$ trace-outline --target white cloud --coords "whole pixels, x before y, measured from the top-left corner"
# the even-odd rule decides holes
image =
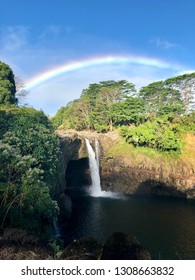
[[[62,31],[62,30],[61,26],[57,25],[50,25],[49,27],[48,25],[47,32],[52,34],[53,35],[59,35]]]
[[[152,43],[156,45],[158,47],[164,49],[168,49],[173,48],[177,46],[177,44],[167,41],[169,40],[158,38],[158,37],[156,38],[152,38],[150,41],[150,43]]]
[[[9,52],[13,52],[17,51],[23,47],[27,44],[27,40],[28,32],[29,31],[27,26],[24,26],[21,25],[17,26],[10,26],[2,30],[1,31],[1,35],[0,42],[1,48],[5,51]]]
[[[44,38],[46,41],[56,38],[60,38],[62,41],[62,37],[63,37],[73,32],[73,27],[71,26],[64,26],[52,24],[53,25],[49,25],[46,27],[44,29],[39,36],[39,39],[43,40]]]
[[[49,37],[55,37],[60,35],[62,31],[62,27],[58,25],[50,25],[46,27],[40,35],[39,38],[42,39],[47,39]]]

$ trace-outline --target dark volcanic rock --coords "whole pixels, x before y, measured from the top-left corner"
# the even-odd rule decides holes
[[[66,187],[67,189],[76,190],[77,192],[83,187],[91,185],[91,179],[89,166],[89,162],[88,158],[80,158],[82,159],[68,161],[70,162],[68,163],[67,167],[66,174],[65,180],[66,178]]]
[[[60,258],[62,259],[75,260],[94,260],[98,259],[102,249],[102,247],[94,238],[90,237],[84,237],[82,238],[77,240],[72,243],[65,248]]]
[[[137,240],[134,236],[127,234],[119,232],[115,232],[109,237],[104,246],[103,249],[101,260],[149,260],[150,258],[150,253],[145,249],[143,247]]]

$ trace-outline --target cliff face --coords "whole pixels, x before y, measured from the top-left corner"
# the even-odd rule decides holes
[[[67,219],[70,217],[72,210],[72,204],[71,200],[69,196],[65,194],[65,190],[67,190],[67,181],[66,177],[67,173],[68,165],[71,161],[76,161],[83,157],[84,157],[83,148],[84,144],[81,138],[75,133],[67,133],[69,134],[64,133],[63,134],[58,133],[58,134],[60,141],[60,148],[61,152],[60,163],[60,169],[59,171],[60,173],[58,177],[59,182],[58,183],[58,189],[56,193],[56,198],[58,202],[58,205],[60,209],[60,216],[62,220],[62,224]]]
[[[102,188],[113,191],[117,191],[128,194],[144,194],[176,196],[190,198],[195,198],[195,151],[194,149],[195,137],[191,135],[186,141],[186,146],[181,156],[177,158],[158,154],[154,151],[143,149],[136,149],[133,147],[128,145],[122,140],[117,137],[110,136],[108,139],[100,138],[103,155],[101,166]]]
[[[184,197],[189,198],[195,198],[195,151],[194,149],[195,137],[191,135],[187,140],[187,144],[181,157],[177,158],[166,157],[145,149],[137,149],[125,143],[117,134],[113,133],[101,134],[88,132],[70,133],[65,134],[63,131],[57,131],[61,139],[61,146],[63,154],[64,174],[64,179],[65,177],[68,163],[73,160],[78,160],[87,157],[84,138],[86,137],[90,139],[92,144],[95,137],[99,140],[101,149],[100,164],[100,168],[102,189],[129,194],[163,195]],[[84,167],[86,182],[90,182],[89,166]],[[73,178],[78,177],[77,171]],[[73,163],[72,167],[77,166]]]

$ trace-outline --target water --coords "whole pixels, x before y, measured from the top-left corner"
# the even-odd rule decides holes
[[[95,152],[90,144],[89,140],[85,139],[89,157],[89,161],[92,183],[89,194],[87,195],[73,197],[73,213],[69,225],[61,231],[65,241],[70,242],[76,239],[87,236],[92,236],[103,244],[110,235],[114,232],[122,232],[131,234],[137,237],[140,242],[151,254],[152,259],[195,259],[195,202],[164,197],[159,198],[155,197],[127,196],[101,191],[99,171],[99,143],[95,139]]]
[[[85,140],[89,158],[90,173],[91,173],[92,186],[90,188],[90,195],[96,197],[101,196],[102,194],[100,182],[99,167],[99,151],[97,151],[98,160],[96,159],[96,155],[94,151],[93,150],[92,146],[90,144],[89,140],[86,138]],[[96,149],[98,149],[97,143],[96,145]]]
[[[99,163],[100,153],[99,142],[95,137],[95,152],[96,158],[98,169],[99,171]]]
[[[86,137],[85,139],[86,145],[88,153],[89,161],[90,172],[91,176],[92,184],[88,189],[90,190],[88,192],[91,196],[96,197],[109,197],[114,198],[117,196],[111,192],[103,191],[101,189],[100,177],[99,170],[99,159],[100,155],[99,148],[99,142],[95,137],[95,152],[93,149],[88,139]]]
[[[84,236],[91,236],[103,243],[113,232],[119,231],[135,235],[142,245],[151,253],[152,259],[195,259],[195,202],[178,199],[134,196],[125,196],[121,195],[118,199],[114,199],[103,197],[98,197],[82,196],[73,198],[73,211],[69,226],[64,233],[66,239],[72,240],[80,238]]]

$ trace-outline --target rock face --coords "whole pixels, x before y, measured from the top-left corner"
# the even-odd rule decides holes
[[[102,169],[102,185],[104,189],[112,191],[118,191],[127,194],[155,195],[164,195],[182,197],[191,198],[195,198],[195,178],[191,175],[187,176],[182,175],[178,172],[170,172],[156,169],[152,170],[150,165],[143,168],[139,168],[135,166],[125,166],[124,162],[118,161],[117,163],[113,161],[108,164],[104,165]]]
[[[69,187],[70,186],[66,184],[68,180],[67,175],[68,166],[71,162],[75,161],[76,163],[81,159],[86,157],[85,152],[85,148],[83,139],[79,137],[77,133],[73,132],[67,134],[65,133],[62,134],[59,130],[58,135],[60,139],[61,151],[61,156],[60,160],[61,162],[61,166],[59,178],[58,189],[56,192],[56,198],[58,202],[58,205],[60,209],[60,217],[63,221],[64,222],[70,217],[72,209],[72,206],[70,197],[66,194],[65,193]],[[72,172],[68,174],[68,176],[78,180],[81,180],[81,176],[76,176],[81,172],[80,168],[74,166],[71,168]],[[73,183],[73,179],[70,179],[71,183]],[[83,174],[84,174],[84,169],[82,170]],[[88,175],[88,178],[90,178],[90,175]],[[70,183],[71,187],[73,186]]]
[[[186,145],[181,156],[176,158],[166,156],[158,154],[155,152],[139,150],[127,144],[115,134],[109,133],[106,135],[100,135],[99,139],[102,148],[101,153],[101,180],[102,188],[106,190],[128,194],[155,195],[161,195],[172,196],[195,199],[195,149],[194,145],[195,141],[195,136],[192,135],[186,139]]]
[[[81,140],[76,133],[68,134],[63,134],[63,138],[62,136],[59,132],[58,134],[60,139],[60,143],[61,147],[60,146],[61,152],[61,156],[60,160],[62,165],[61,173],[62,173],[60,177],[61,178],[58,191],[58,194],[60,194],[64,192],[66,188],[66,183],[65,179],[67,167],[68,163],[72,160],[78,160],[79,158],[79,151],[81,147]]]
[[[83,180],[83,184],[90,184],[90,172],[87,163],[87,153],[84,138],[86,137],[92,142],[92,145],[95,138],[99,139],[101,151],[100,156],[100,163],[101,181],[102,189],[117,192],[128,194],[157,195],[161,195],[182,197],[191,199],[195,199],[195,162],[193,159],[195,137],[191,137],[181,158],[168,158],[161,156],[142,154],[132,147],[129,151],[127,145],[116,133],[101,134],[89,132],[81,132],[77,133],[73,132],[65,133],[62,131],[57,133],[60,135],[63,158],[64,172],[63,176],[70,179],[69,186],[72,184],[73,187]],[[82,172],[79,172],[79,164],[75,162],[84,158],[86,159],[85,163],[86,165]],[[75,160],[72,166],[73,174],[66,174],[68,164]],[[64,192],[66,187],[65,182],[60,192]]]
[[[132,236],[132,235],[119,232],[114,232],[108,239],[104,245],[101,257],[101,260],[147,260],[151,259],[150,254],[137,240],[136,237]]]

